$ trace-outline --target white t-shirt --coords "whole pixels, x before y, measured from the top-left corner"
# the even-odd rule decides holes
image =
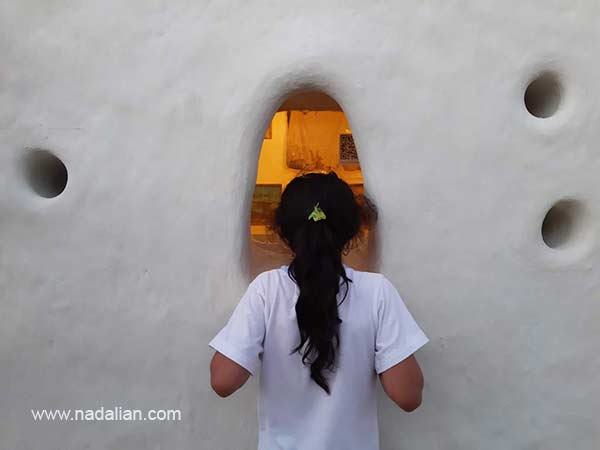
[[[300,340],[295,310],[299,289],[287,273],[288,265],[260,273],[251,283],[233,312],[228,322],[210,342],[209,346],[246,368],[253,375],[260,373],[258,402],[259,434],[258,450],[379,450],[379,436],[376,402],[377,375],[403,360],[427,343],[428,339],[411,315],[393,284],[383,274],[356,270],[344,265],[348,277],[352,280],[346,298],[338,308],[341,319],[337,369],[333,374],[326,371],[331,392],[330,396],[310,378],[309,367],[302,365],[300,353],[289,354]],[[347,288],[342,284],[338,298],[339,304]]]

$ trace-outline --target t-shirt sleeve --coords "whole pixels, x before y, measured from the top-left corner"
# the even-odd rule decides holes
[[[416,322],[407,308],[403,300],[394,286],[384,275],[378,294],[377,326],[375,348],[375,368],[377,375],[404,360],[429,341],[427,337]]]
[[[261,365],[265,330],[265,306],[262,287],[262,278],[259,274],[250,284],[226,324],[208,344],[212,348],[242,366],[254,376],[257,372]]]

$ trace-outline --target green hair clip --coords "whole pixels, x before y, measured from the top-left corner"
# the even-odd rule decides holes
[[[322,209],[319,206],[319,202],[317,202],[314,207],[312,211],[308,217],[308,220],[312,220],[316,222],[320,220],[322,220],[326,219],[326,216]]]

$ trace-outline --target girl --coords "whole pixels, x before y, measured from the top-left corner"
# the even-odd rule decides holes
[[[275,214],[274,230],[293,253],[293,260],[287,265],[261,273],[252,281],[225,326],[208,344],[216,351],[210,365],[212,389],[221,397],[228,397],[260,370],[258,409],[259,423],[259,450],[379,450],[379,441],[376,404],[376,382],[378,376],[387,395],[403,410],[412,411],[420,405],[423,382],[422,373],[413,353],[429,341],[411,315],[393,284],[382,274],[355,270],[342,263],[342,254],[355,239],[369,216],[357,201],[350,187],[333,172],[304,174],[292,180],[284,191]]]

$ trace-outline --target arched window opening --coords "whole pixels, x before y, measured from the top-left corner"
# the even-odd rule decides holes
[[[349,184],[360,202],[365,203],[365,187],[357,151],[350,126],[342,109],[331,97],[319,92],[301,92],[287,98],[275,114],[265,134],[260,153],[256,181],[251,209],[250,228],[250,266],[252,275],[290,263],[292,254],[273,232],[267,226],[272,223],[274,211],[286,186],[294,177],[307,172],[333,171]],[[371,221],[361,229],[361,235],[343,257],[344,263],[358,270],[374,270],[376,250],[375,239],[375,223]]]

